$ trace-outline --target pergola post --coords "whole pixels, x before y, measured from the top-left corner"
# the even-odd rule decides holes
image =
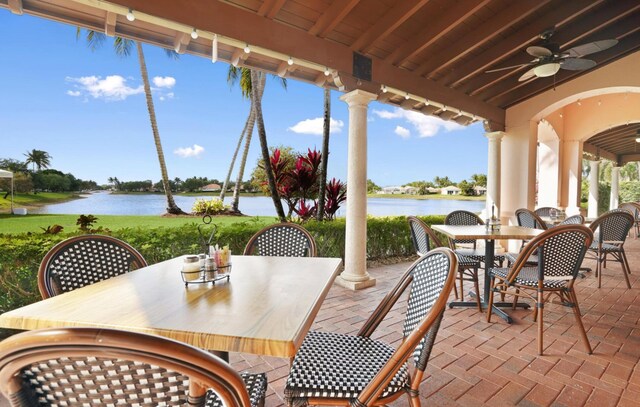
[[[491,217],[492,206],[495,205],[496,209],[496,216],[500,219],[500,193],[501,171],[501,143],[504,133],[499,131],[491,132],[485,134],[489,141],[488,146],[488,157],[487,180],[486,211],[486,216]]]
[[[599,180],[599,161],[590,161],[589,188],[588,210],[587,215],[588,218],[598,218],[598,200],[599,196],[598,192]]]
[[[616,209],[619,205],[619,175],[621,167],[619,166],[613,166],[611,173],[611,187],[610,204],[609,209]]]
[[[367,212],[367,118],[368,104],[372,101],[377,99],[378,95],[360,90],[353,90],[340,98],[348,104],[349,112],[348,156],[347,179],[345,262],[345,269],[335,281],[339,285],[354,290],[365,288],[375,285],[376,281],[366,272]]]

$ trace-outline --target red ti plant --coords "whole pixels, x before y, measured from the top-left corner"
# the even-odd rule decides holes
[[[328,220],[333,220],[337,211],[340,207],[342,203],[346,202],[346,185],[339,180],[333,179],[326,184],[325,211],[325,215]]]

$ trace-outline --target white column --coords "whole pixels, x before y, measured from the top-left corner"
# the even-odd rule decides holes
[[[598,188],[599,166],[599,161],[590,161],[589,188],[589,194],[588,205],[587,218],[594,218],[598,217]]]
[[[499,131],[487,133],[484,135],[489,139],[488,146],[488,157],[487,180],[486,211],[486,218],[491,216],[492,205],[496,205],[496,216],[500,219],[500,209],[501,205],[500,196],[501,170],[501,143],[504,133]]]
[[[341,100],[347,102],[349,109],[348,162],[347,175],[346,227],[345,258],[345,269],[335,281],[339,285],[354,290],[365,288],[375,285],[376,281],[370,277],[366,269],[366,259],[367,195],[366,183],[367,179],[367,111],[369,102],[376,99],[377,95],[360,90],[355,90],[342,96]]]
[[[565,207],[566,213],[569,216],[581,213],[580,201],[581,195],[582,169],[582,142],[575,140],[566,140],[561,143],[562,165],[560,174],[561,176],[561,189],[562,193],[560,202],[560,206]]]
[[[621,167],[617,166],[613,166],[611,173],[611,189],[610,204],[609,209],[613,209],[618,208],[619,204],[619,175]]]

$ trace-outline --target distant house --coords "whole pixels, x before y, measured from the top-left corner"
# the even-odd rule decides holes
[[[433,187],[427,187],[426,189],[429,194],[437,194],[441,192],[441,189]]]
[[[487,191],[486,187],[485,187],[477,185],[473,187],[474,193],[477,197],[478,196],[486,195],[486,191]]]
[[[221,191],[221,186],[218,184],[212,183],[214,184],[210,184],[203,186],[200,190],[203,192],[217,192]]]
[[[461,189],[455,186],[452,185],[441,189],[441,194],[446,195],[460,195],[461,191]]]
[[[410,186],[391,186],[387,187],[383,187],[380,191],[376,192],[379,194],[410,194],[414,195],[418,193],[418,188]]]

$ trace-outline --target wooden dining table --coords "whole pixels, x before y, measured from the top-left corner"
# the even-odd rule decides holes
[[[150,266],[16,309],[0,315],[0,327],[24,330],[63,327],[84,327],[111,328],[159,335],[190,344],[203,349],[216,351],[223,356],[228,352],[236,352],[292,358],[301,344],[341,267],[341,258],[318,258],[233,256],[229,281],[224,280],[214,283],[184,285],[181,275],[183,256]]]
[[[499,230],[488,230],[485,225],[462,226],[448,225],[431,225],[432,229],[444,234],[449,238],[455,240],[485,240],[485,267],[490,268],[494,264],[495,240],[507,240],[512,239],[523,240],[527,240],[535,237],[545,231],[540,229],[536,229],[519,226],[501,225]],[[498,307],[512,307],[514,303],[498,302],[494,302],[492,311],[510,324],[512,321],[511,317]],[[488,301],[490,290],[490,280],[488,277],[488,269],[485,269],[484,288],[481,303],[485,309],[488,305]],[[450,307],[458,306],[465,307],[476,307],[478,303],[474,302],[457,301],[449,304]],[[530,306],[525,303],[518,303],[517,306],[527,308]]]

